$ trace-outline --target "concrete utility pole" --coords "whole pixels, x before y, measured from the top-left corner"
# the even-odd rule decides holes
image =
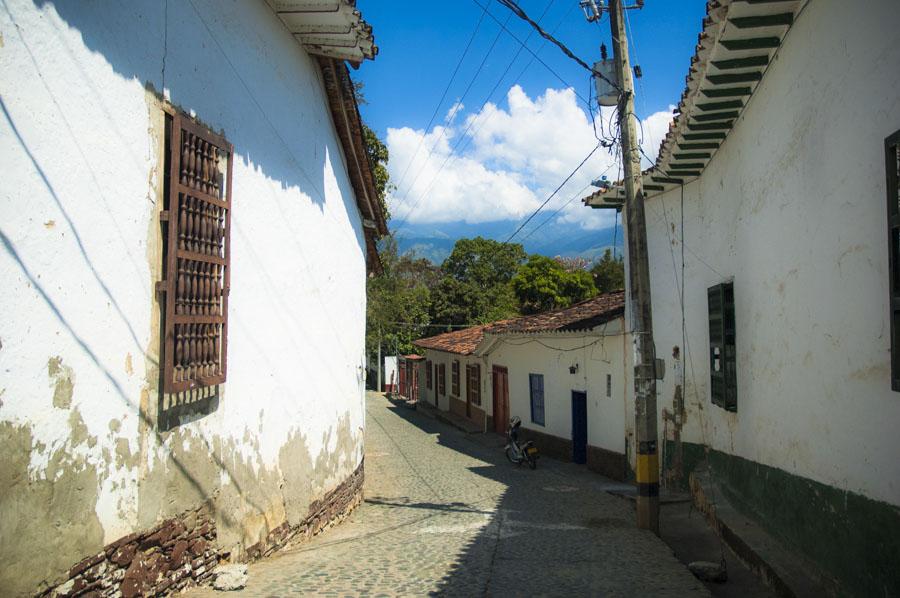
[[[645,215],[639,149],[636,134],[633,83],[625,27],[622,0],[610,0],[609,12],[615,63],[621,92],[618,104],[626,200],[625,205],[631,310],[634,345],[634,375],[638,494],[637,501],[637,527],[659,533],[659,469],[657,441],[656,372],[655,350],[652,329],[652,316]]]

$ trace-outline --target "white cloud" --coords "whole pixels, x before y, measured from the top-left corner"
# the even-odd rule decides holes
[[[573,90],[548,89],[540,96],[531,99],[519,86],[513,86],[507,94],[506,108],[489,103],[483,109],[460,117],[464,107],[457,102],[449,111],[444,126],[436,126],[429,132],[407,128],[388,128],[387,143],[390,153],[390,171],[393,182],[400,186],[388,200],[397,221],[407,218],[413,223],[437,223],[463,220],[471,224],[527,217],[560,184],[597,144],[594,127],[588,114],[580,106]],[[583,188],[604,172],[611,180],[621,177],[617,158],[602,146],[545,207],[523,233],[558,209],[557,219],[591,229],[612,226],[614,216],[610,211],[586,209],[579,200],[591,190]],[[672,118],[671,111],[653,114],[643,121],[644,151],[653,158]],[[613,108],[605,108],[597,116],[597,132],[601,130],[600,119],[606,135]]]

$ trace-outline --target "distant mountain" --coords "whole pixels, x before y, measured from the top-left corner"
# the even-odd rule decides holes
[[[457,239],[480,236],[501,241],[506,240],[518,226],[518,222],[510,220],[476,224],[468,224],[462,221],[436,224],[407,224],[396,235],[401,253],[411,250],[438,265],[449,255]],[[537,253],[548,256],[581,257],[591,260],[598,257],[615,242],[621,253],[622,243],[621,226],[616,234],[613,228],[588,231],[570,223],[560,224],[554,222],[543,226],[535,233],[526,237],[527,231],[516,236],[512,241],[522,243],[528,253]]]

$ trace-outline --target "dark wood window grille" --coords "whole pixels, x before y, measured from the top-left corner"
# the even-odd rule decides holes
[[[736,355],[734,302],[733,282],[716,285],[708,289],[709,340],[710,356],[711,398],[712,403],[732,412],[737,412]]]
[[[459,397],[460,393],[460,373],[459,362],[458,360],[454,360],[451,365],[451,392],[453,396]]]
[[[432,361],[426,359],[426,386],[429,391],[433,388],[433,380]]]
[[[885,139],[887,206],[887,212],[889,243],[889,295],[891,334],[891,387],[893,391],[900,391],[900,130]]]
[[[446,395],[446,363],[441,363],[437,365],[437,390],[439,395],[444,396]]]
[[[161,216],[165,237],[163,280],[159,287],[164,291],[163,342],[163,391],[171,394],[225,382],[227,367],[227,325],[230,261],[231,186],[233,147],[223,138],[180,114],[168,116],[166,168],[166,202]]]
[[[481,397],[480,393],[481,387],[480,364],[470,364],[466,366],[466,372],[468,400],[472,404],[480,406],[481,404]]]

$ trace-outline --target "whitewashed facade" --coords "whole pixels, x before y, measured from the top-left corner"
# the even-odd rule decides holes
[[[711,468],[737,505],[761,517],[766,527],[806,553],[848,590],[865,596],[900,593],[895,541],[900,529],[900,438],[900,393],[891,390],[891,316],[886,212],[887,180],[885,140],[900,129],[900,12],[895,2],[884,0],[853,4],[819,1],[751,4],[730,1],[709,9],[710,18],[677,120],[663,146],[657,168],[644,176],[644,184],[659,185],[666,178],[682,178],[684,186],[665,180],[665,191],[649,190],[646,208],[656,354],[669,360],[673,347],[680,347],[685,361],[685,475],[710,447]],[[671,169],[696,140],[685,124],[698,122],[705,102],[718,101],[696,90],[710,88],[709,75],[749,72],[749,67],[726,70],[724,41],[783,36],[777,49],[730,53],[727,58],[769,55],[763,76],[741,107],[723,141],[695,176]],[[736,411],[729,411],[711,402],[709,288],[733,282],[736,353]],[[660,441],[664,440],[662,409],[672,412],[676,378],[671,375],[659,383]],[[741,17],[777,15],[790,13],[792,26],[737,26]],[[587,201],[599,206],[605,201],[595,196]],[[682,315],[686,323],[686,338],[682,338]]]
[[[342,139],[320,65],[265,2],[88,3],[8,2],[0,13],[0,160],[4,172],[0,202],[0,312],[0,444],[6,457],[0,499],[0,594],[32,594],[66,580],[71,566],[122,537],[143,532],[205,505],[215,531],[202,557],[225,552],[238,561],[260,554],[306,523],[312,505],[361,472],[363,455],[365,287],[368,239],[360,190],[350,173],[366,170]],[[234,145],[227,376],[210,401],[182,405],[160,393],[160,297],[155,290],[162,273],[161,223],[165,167],[164,134],[165,112],[183,111]],[[344,62],[328,64],[340,75]]]

